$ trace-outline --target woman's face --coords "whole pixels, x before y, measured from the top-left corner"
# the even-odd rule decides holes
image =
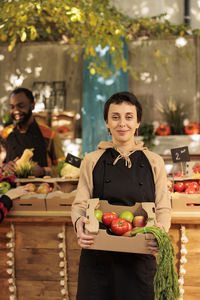
[[[138,123],[137,118],[137,111],[135,105],[133,105],[127,102],[123,102],[119,104],[112,103],[109,108],[108,114],[108,118],[106,122],[107,129],[108,128],[109,128],[112,135],[113,142],[116,143],[124,143],[133,142],[133,138],[136,130],[139,127],[140,123]]]

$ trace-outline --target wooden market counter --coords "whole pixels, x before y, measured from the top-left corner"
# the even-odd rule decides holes
[[[15,294],[12,290],[14,285],[7,281],[14,279],[16,287],[16,293],[17,297],[12,299],[23,300],[53,300],[68,299],[67,294],[70,300],[75,300],[77,284],[77,275],[79,260],[80,248],[77,244],[70,217],[42,217],[37,216],[33,217],[7,217],[0,226],[0,300],[10,300],[10,296]],[[11,258],[14,253],[14,259]]]
[[[0,286],[1,300],[9,300],[11,295],[14,295],[13,286],[16,285],[16,300],[51,300],[68,299],[65,293],[69,295],[69,300],[75,300],[77,282],[80,248],[77,244],[76,237],[74,232],[69,214],[66,216],[45,216],[30,216],[20,217],[8,216],[0,226]],[[200,238],[200,217],[192,218],[185,218],[175,215],[172,219],[172,225],[170,230],[170,234],[174,247],[176,255],[176,266],[179,270],[180,265],[181,233],[181,227],[185,226],[185,233],[189,241],[185,245],[188,252],[186,255],[187,261],[184,266],[186,272],[184,275],[184,300],[200,300],[200,262],[200,248],[199,244]],[[14,285],[11,281],[14,280]]]
[[[200,215],[192,218],[188,216],[183,217],[175,215],[177,216],[172,216],[172,224],[169,232],[174,247],[175,253],[175,263],[178,271],[180,271],[181,248],[185,246],[187,252],[185,255],[187,262],[182,265],[186,272],[187,273],[183,274],[184,281],[183,290],[184,288],[183,300],[196,300],[200,299],[200,275],[199,277],[200,269],[200,242],[199,244],[200,238]],[[188,242],[184,244],[181,244],[181,240],[182,234],[183,229],[185,229],[185,235],[188,240]]]

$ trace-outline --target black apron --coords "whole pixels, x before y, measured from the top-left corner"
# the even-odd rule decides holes
[[[154,300],[154,292],[153,281],[156,270],[156,260],[153,255],[126,253],[110,251],[92,250],[82,249],[80,259],[78,283],[77,300],[131,300]],[[130,157],[132,164],[131,168],[126,168],[124,159],[120,159],[114,167],[113,162],[119,153],[113,149],[106,150],[97,163],[93,171],[93,183],[94,187],[93,194],[93,198],[107,199],[110,204],[131,206],[138,202],[155,202],[155,186],[151,166],[148,160],[142,151],[135,151]]]
[[[16,126],[8,137],[6,141],[6,153],[7,153],[5,162],[7,163],[12,160],[13,160],[17,157],[20,158],[26,148],[30,149],[33,148],[34,150],[34,154],[32,160],[38,163],[39,166],[43,167],[47,166],[47,151],[44,138],[43,137],[39,127],[36,121],[34,120],[35,121],[31,124],[26,133],[21,133]]]

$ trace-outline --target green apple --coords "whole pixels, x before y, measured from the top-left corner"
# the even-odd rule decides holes
[[[102,218],[103,212],[101,210],[97,209],[96,208],[94,212],[95,216],[99,222],[102,222]]]
[[[133,212],[128,211],[124,211],[120,214],[120,218],[121,218],[127,221],[132,222],[134,217],[132,213]]]
[[[9,190],[11,189],[11,184],[5,181],[4,181],[0,183],[0,194],[4,194]]]

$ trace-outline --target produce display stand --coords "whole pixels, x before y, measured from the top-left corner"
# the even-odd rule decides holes
[[[171,194],[172,214],[172,224],[170,229],[170,233],[176,255],[176,265],[179,275],[180,290],[184,300],[195,300],[200,299],[199,263],[197,263],[200,259],[199,245],[200,235],[200,194],[198,189],[194,192],[189,193],[185,192],[185,184],[184,186],[184,190],[179,192],[174,190]],[[194,172],[194,167],[200,162],[186,162],[186,169],[184,175],[172,178],[172,186],[177,183],[187,184],[193,182],[199,183],[200,179],[200,174]]]
[[[71,222],[70,213],[72,200],[76,192],[78,180],[74,179],[50,178],[36,178],[34,179],[23,179],[17,180],[17,184],[25,184],[29,182],[33,182],[37,183],[46,182],[50,183],[56,190],[43,196],[43,203],[47,204],[46,200],[49,200],[49,210],[33,210],[29,206],[28,210],[15,210],[15,206],[0,225],[0,282],[1,300],[9,300],[11,295],[12,285],[9,283],[12,278],[16,287],[17,300],[27,300],[27,294],[29,300],[48,300],[64,298],[71,300],[75,300],[77,287],[79,259],[81,250],[77,243],[77,237]],[[194,203],[191,195],[178,195],[179,199],[172,194],[172,224],[169,232],[175,251],[175,264],[178,272],[180,271],[181,249],[182,240],[181,233],[184,225],[188,241],[186,245],[187,255],[187,261],[185,264],[184,284],[183,285],[184,293],[183,300],[200,300],[200,287],[199,266],[198,262],[200,259],[199,242],[200,238],[200,223],[199,206],[189,206],[184,210],[185,202]],[[62,205],[65,198],[69,200],[68,205]],[[14,262],[9,257],[10,253],[14,253]],[[26,197],[32,199],[32,204],[34,200],[33,194]],[[195,201],[200,202],[197,195]],[[42,197],[38,193],[37,198]],[[127,237],[123,237],[123,242],[126,238]],[[175,204],[178,200],[178,206]],[[8,263],[13,265],[9,267]]]
[[[200,220],[200,193],[195,193],[187,194],[183,192],[177,192],[173,191],[171,194],[171,200],[173,215],[174,220],[177,216],[177,218],[183,217],[191,219],[199,218]],[[200,173],[199,175],[197,174],[191,175],[191,170],[188,175],[177,177],[175,177],[171,178],[173,187],[175,183],[182,182],[196,182],[200,181]]]
[[[68,295],[67,299],[72,300],[76,299],[79,259],[81,250],[77,243],[77,238],[75,233],[69,216],[53,216],[43,215],[27,216],[21,212],[21,216],[7,216],[0,226],[0,254],[1,258],[0,263],[0,282],[1,300],[9,300],[11,293],[9,289],[10,286],[8,281],[11,276],[6,272],[10,268],[7,263],[10,259],[7,254],[11,252],[9,247],[13,245],[12,251],[15,255],[15,261],[12,267],[14,268],[14,276],[18,300],[27,300],[27,294],[29,300],[42,300],[63,299],[61,292],[62,288],[59,282],[65,283]],[[181,228],[185,225],[188,242],[186,246],[187,250],[187,262],[185,265],[186,273],[184,276],[184,300],[200,300],[200,287],[199,266],[198,262],[200,259],[199,242],[200,238],[200,218],[177,216],[172,213],[172,224],[169,233],[175,250],[176,266],[178,272],[180,268],[181,248]],[[63,254],[66,259],[66,269],[65,276],[61,277],[63,274],[60,264],[63,265]],[[64,249],[59,247],[65,247],[65,251]]]
[[[71,205],[75,197],[78,179],[51,178],[50,178],[29,178],[25,179],[16,179],[17,186],[24,185],[28,183],[33,183],[37,187],[43,183],[48,183],[52,190],[45,194],[41,194],[34,192],[30,192],[27,194],[14,200],[13,202],[13,206],[9,213],[10,216],[63,216],[70,216]]]

